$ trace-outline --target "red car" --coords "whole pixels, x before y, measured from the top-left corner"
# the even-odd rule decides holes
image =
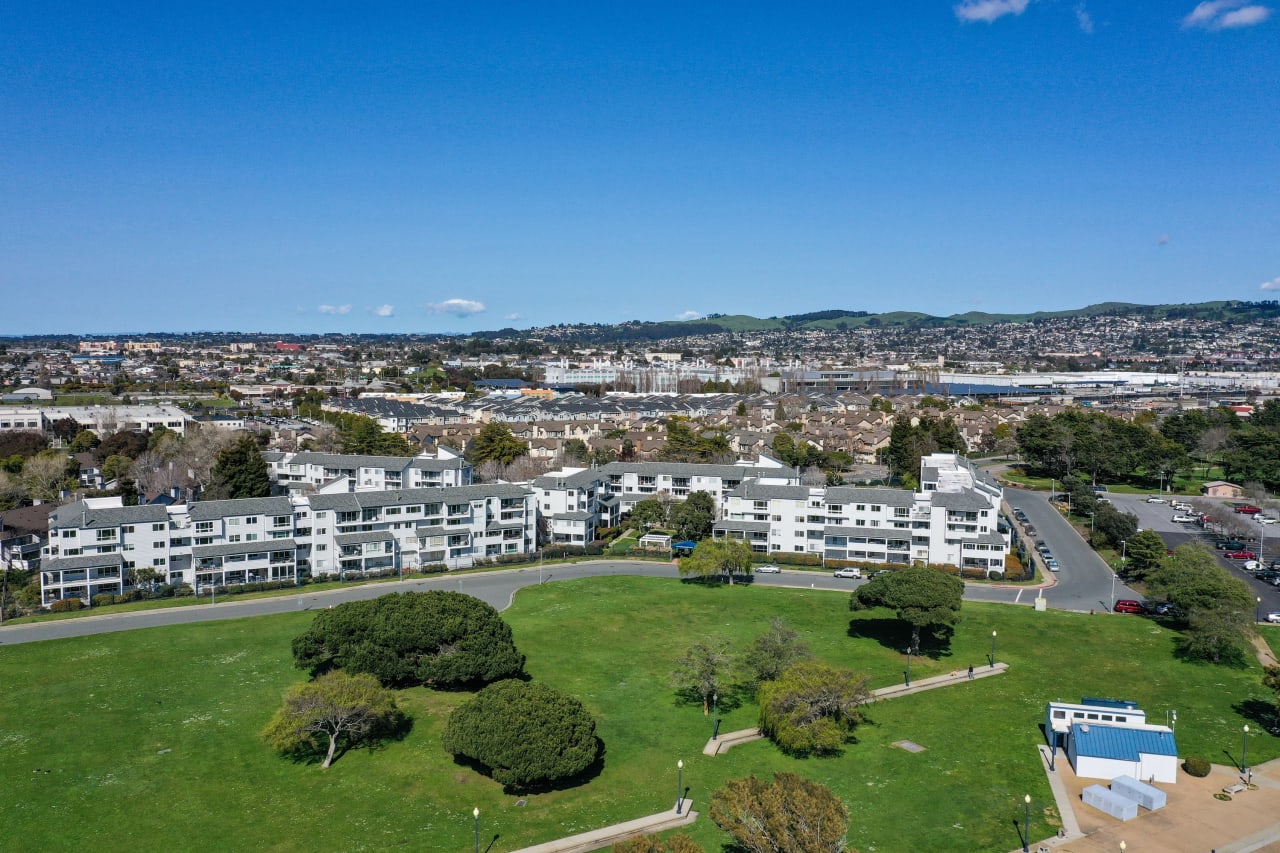
[[[1143,610],[1142,604],[1136,600],[1126,599],[1120,599],[1115,602],[1114,608],[1114,612],[1119,613],[1141,614]]]
[[[1234,512],[1241,514],[1254,515],[1261,513],[1261,508],[1251,505],[1245,505],[1243,506],[1235,507]]]
[[[1254,552],[1247,550],[1240,550],[1236,551],[1230,551],[1225,554],[1226,557],[1230,559],[1243,560],[1256,560],[1257,556]]]

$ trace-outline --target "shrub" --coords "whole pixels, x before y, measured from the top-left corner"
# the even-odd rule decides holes
[[[82,600],[77,597],[69,597],[55,601],[49,605],[50,612],[72,612],[81,610],[84,606]]]
[[[1192,757],[1188,757],[1184,761],[1182,766],[1185,772],[1194,777],[1200,778],[1207,777],[1211,771],[1211,765],[1209,761],[1200,758]]]
[[[173,587],[173,595],[176,597],[188,597],[193,595],[194,593],[191,585],[183,583]]]
[[[117,597],[111,593],[99,593],[92,596],[91,603],[93,607],[97,607],[108,606],[116,603]]]
[[[152,597],[157,598],[169,598],[174,596],[175,587],[173,585],[165,584],[156,587],[152,592]]]
[[[515,647],[510,628],[490,605],[455,591],[392,593],[371,600],[347,602],[319,613],[309,629],[293,641],[295,665],[318,672],[336,668],[373,674],[385,685],[425,684],[436,687],[453,688],[510,678],[523,672],[524,658]]]
[[[450,715],[443,737],[444,746],[451,754],[478,763],[494,779],[513,789],[525,789],[579,776],[595,763],[600,751],[595,722],[579,700],[545,685],[514,680],[506,680],[488,686]]]

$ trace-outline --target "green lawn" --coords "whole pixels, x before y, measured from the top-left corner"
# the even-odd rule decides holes
[[[579,696],[596,716],[607,751],[600,775],[575,788],[526,796],[523,808],[494,782],[452,762],[439,743],[444,718],[467,694],[406,690],[401,701],[416,720],[406,740],[345,755],[328,772],[275,757],[256,739],[286,687],[303,677],[289,662],[289,642],[313,617],[307,613],[144,630],[0,649],[0,783],[5,849],[186,850],[257,850],[470,849],[473,807],[481,809],[482,844],[496,853],[672,807],[676,791],[676,759],[685,761],[684,779],[702,816],[690,832],[711,852],[726,840],[705,815],[709,793],[729,778],[792,769],[833,787],[851,809],[850,845],[867,850],[1005,851],[1019,844],[1011,822],[1022,815],[1022,794],[1032,794],[1036,838],[1053,834],[1056,813],[1035,752],[1045,701],[1093,695],[1135,699],[1157,723],[1176,707],[1181,752],[1225,763],[1235,758],[1242,723],[1258,724],[1272,701],[1259,682],[1260,669],[1235,670],[1181,663],[1171,655],[1175,634],[1150,621],[1132,617],[1035,612],[1030,608],[965,603],[965,617],[949,648],[934,658],[912,658],[913,679],[982,664],[998,629],[997,658],[1010,664],[1010,674],[873,705],[858,738],[839,758],[801,760],[784,757],[768,742],[751,743],[714,759],[700,753],[712,725],[699,708],[678,702],[667,682],[672,660],[693,640],[724,636],[739,650],[777,614],[801,631],[820,658],[871,673],[874,687],[901,680],[905,636],[883,611],[850,616],[845,594],[744,586],[711,588],[660,579],[600,578],[524,589],[507,614],[532,676]],[[756,710],[745,697],[722,696],[723,732],[753,725]],[[1260,762],[1280,755],[1280,739],[1258,734],[1250,742],[1250,760]],[[913,755],[891,744],[911,738],[927,750]]]

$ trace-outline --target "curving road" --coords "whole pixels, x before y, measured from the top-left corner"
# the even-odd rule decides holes
[[[448,588],[470,594],[501,610],[508,607],[518,589],[544,582],[599,576],[626,575],[675,578],[679,576],[673,564],[624,561],[597,561],[444,576],[382,583],[280,597],[109,614],[0,627],[0,644],[15,644],[179,624],[185,624],[324,608],[341,602],[372,598],[391,592]],[[1064,564],[1055,586],[1042,589],[967,583],[964,598],[976,601],[1030,605],[1040,592],[1053,608],[1078,610],[1107,609],[1111,572],[1043,498],[1033,493],[1019,493],[1017,501]],[[776,575],[756,575],[751,583],[770,586],[850,591],[866,581],[840,580],[825,572],[785,570]],[[1117,583],[1117,596],[1130,597],[1133,593]]]

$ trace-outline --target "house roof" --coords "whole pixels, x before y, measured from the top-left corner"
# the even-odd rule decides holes
[[[125,506],[97,506],[85,501],[77,501],[58,508],[49,516],[49,527],[54,528],[80,527],[86,529],[115,527],[126,524],[167,522],[169,516],[166,507],[153,505]]]
[[[53,558],[43,565],[43,570],[47,571],[70,570],[100,567],[119,567],[123,565],[123,558],[119,552],[106,554],[88,555],[60,558]]]
[[[1091,722],[1086,724],[1076,723],[1071,726],[1071,737],[1077,754],[1089,757],[1131,761],[1139,760],[1141,754],[1177,756],[1177,750],[1173,732],[1165,727],[1155,726],[1129,727],[1102,725]]]
[[[295,539],[270,539],[250,542],[228,543],[205,546],[194,546],[192,550],[194,557],[198,559],[207,557],[226,556],[254,553],[267,553],[275,551],[284,551],[295,550],[297,546]]]
[[[266,515],[293,515],[293,505],[288,497],[267,497],[204,501],[190,504],[189,514],[192,521],[214,520],[231,516]],[[164,508],[160,507],[161,514],[165,513]]]
[[[346,534],[341,534],[335,535],[335,543],[340,546],[378,542],[383,542],[394,541],[395,536],[389,531],[369,531]]]

